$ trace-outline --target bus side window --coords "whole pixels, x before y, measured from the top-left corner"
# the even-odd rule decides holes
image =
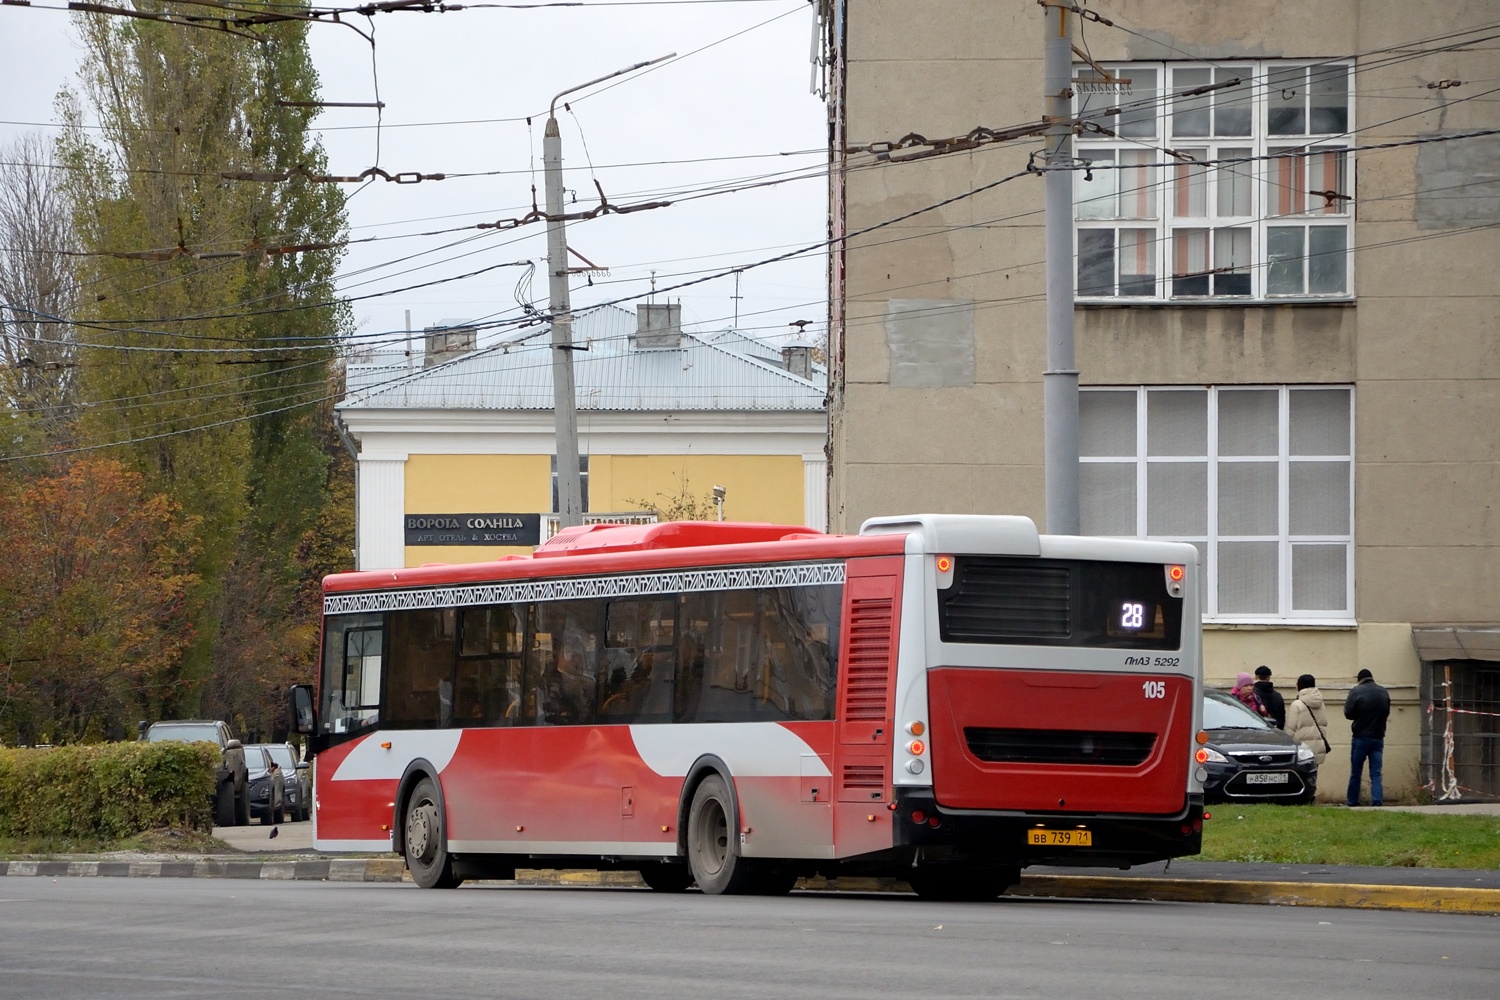
[[[452,725],[452,683],[455,661],[455,609],[447,608],[402,611],[391,613],[389,670],[385,724],[409,728],[435,728]]]

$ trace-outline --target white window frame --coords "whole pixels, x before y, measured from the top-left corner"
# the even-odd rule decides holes
[[[1229,384],[1204,386],[1083,386],[1079,392],[1135,392],[1135,455],[1080,456],[1080,464],[1135,464],[1135,535],[1126,537],[1190,542],[1198,546],[1203,556],[1204,622],[1219,624],[1286,624],[1348,627],[1356,624],[1355,608],[1354,515],[1355,393],[1352,384],[1267,385],[1259,384]],[[1220,458],[1219,453],[1218,399],[1220,391],[1265,390],[1278,392],[1277,455],[1277,530],[1275,535],[1219,535],[1219,465],[1255,461],[1269,463],[1271,456]],[[1274,613],[1227,614],[1219,612],[1219,542],[1273,541],[1278,545],[1278,607]],[[1202,535],[1152,534],[1148,531],[1148,465],[1173,462],[1203,464],[1206,468],[1206,533]],[[1295,463],[1341,461],[1348,464],[1347,534],[1291,534],[1291,468]],[[1148,456],[1148,395],[1174,391],[1206,393],[1206,454],[1187,456]],[[1337,389],[1349,392],[1348,454],[1291,454],[1291,394],[1299,391]],[[1298,611],[1293,608],[1293,550],[1296,545],[1337,544],[1345,545],[1345,602],[1343,610]]]
[[[1152,138],[1112,136],[1084,129],[1077,139],[1075,157],[1086,162],[1094,152],[1100,169],[1075,171],[1074,282],[1078,283],[1082,250],[1080,233],[1113,229],[1114,289],[1110,294],[1076,293],[1076,301],[1087,304],[1328,302],[1353,300],[1354,156],[1349,150],[1354,119],[1354,64],[1341,60],[1239,60],[1216,62],[1147,62],[1102,64],[1102,68],[1124,80],[1145,70],[1156,72],[1155,134]],[[1346,132],[1270,136],[1270,74],[1299,68],[1340,67],[1347,69]],[[1183,102],[1166,97],[1177,89],[1176,76],[1185,71],[1206,72],[1216,81],[1240,67],[1252,70],[1249,82],[1211,92],[1211,100],[1251,102],[1250,136],[1173,137],[1172,109]],[[1300,256],[1300,290],[1270,292],[1274,230],[1302,229],[1302,254],[1308,253],[1311,227],[1343,232],[1343,289],[1334,291],[1308,291],[1312,258]],[[1151,218],[1081,216],[1084,191],[1128,184],[1118,166],[1121,152],[1150,154],[1156,214]],[[1149,252],[1155,268],[1154,294],[1121,294],[1122,230],[1150,231],[1155,237]],[[1246,163],[1207,167],[1204,215],[1177,215],[1175,178],[1193,169],[1188,161],[1175,160],[1166,150],[1214,160],[1227,156],[1247,155]],[[1234,294],[1214,288],[1223,279],[1212,269],[1233,263],[1215,258],[1214,241],[1230,230],[1248,232],[1249,294]],[[1175,239],[1192,231],[1206,231],[1205,273],[1188,272],[1208,282],[1208,291],[1178,293],[1174,287]],[[1133,99],[1128,91],[1103,96],[1080,85],[1074,113],[1109,130],[1118,125],[1119,116],[1098,113],[1109,104],[1129,109]],[[1252,172],[1249,214],[1219,215],[1219,180],[1232,170]],[[1271,194],[1277,172],[1299,168],[1306,179],[1287,206],[1288,214],[1272,216]],[[1278,150],[1341,153],[1341,161],[1313,155],[1271,160]],[[1311,190],[1332,190],[1341,197],[1320,199],[1307,193]],[[1092,67],[1079,66],[1074,74],[1098,75]],[[1311,128],[1311,110],[1303,113]]]

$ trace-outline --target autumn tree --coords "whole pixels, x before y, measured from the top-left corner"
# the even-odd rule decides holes
[[[263,673],[266,659],[279,656],[282,634],[307,628],[296,600],[302,582],[297,547],[328,504],[333,467],[324,431],[336,378],[337,339],[348,327],[348,310],[335,295],[334,278],[346,225],[341,191],[298,175],[285,182],[235,180],[234,176],[326,172],[325,157],[310,128],[318,82],[306,47],[307,22],[278,22],[229,33],[146,19],[84,14],[76,21],[85,49],[81,92],[64,99],[68,129],[62,142],[79,243],[87,253],[79,275],[92,290],[83,316],[100,331],[80,353],[80,390],[91,402],[78,427],[85,441],[119,443],[118,455],[202,523],[197,582],[184,607],[197,636],[182,665],[185,698],[167,711],[195,711],[198,691],[212,691],[216,715],[244,715],[259,690],[236,679]],[[188,4],[135,0],[134,10],[152,15],[183,10]],[[83,129],[86,106],[100,125],[97,134]]]
[[[198,582],[191,568],[197,554],[197,518],[186,516],[172,499],[147,487],[145,477],[111,460],[81,460],[59,474],[5,481],[0,497],[0,536],[7,546],[0,577],[0,737],[21,742],[76,742],[92,738],[122,738],[135,718],[156,718],[163,705],[178,699],[183,682],[177,667],[194,631],[182,612],[186,596]]]

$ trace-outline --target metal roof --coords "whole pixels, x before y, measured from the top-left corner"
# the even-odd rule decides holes
[[[679,348],[639,348],[633,343],[638,321],[632,312],[612,305],[576,314],[573,325],[576,398],[579,411],[821,411],[825,408],[826,372],[815,370],[813,380],[800,378],[764,357],[735,349],[750,340],[713,343],[710,337],[683,331]],[[444,357],[423,368],[421,356],[397,351],[372,353],[348,364],[346,397],[338,409],[436,409],[553,410],[550,333],[543,330],[484,345],[466,354]]]

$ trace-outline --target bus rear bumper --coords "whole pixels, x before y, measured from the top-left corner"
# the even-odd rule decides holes
[[[957,810],[940,807],[930,790],[896,789],[894,835],[896,847],[910,852],[918,863],[980,863],[1021,866],[1036,865],[1123,868],[1201,852],[1203,806],[1202,795],[1185,795],[1182,809],[1174,815],[1157,816]]]

